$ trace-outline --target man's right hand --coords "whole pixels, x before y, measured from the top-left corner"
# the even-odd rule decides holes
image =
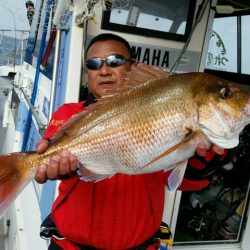
[[[48,164],[41,164],[37,169],[34,177],[37,182],[41,184],[46,182],[49,178],[51,180],[60,179],[60,177],[73,174],[71,173],[75,171],[76,171],[78,167],[78,161],[76,157],[77,156],[72,155],[68,150],[63,150],[60,154],[52,156],[49,160]],[[40,154],[46,151],[49,145],[48,141],[44,139],[42,139],[37,143],[36,147],[36,151]]]

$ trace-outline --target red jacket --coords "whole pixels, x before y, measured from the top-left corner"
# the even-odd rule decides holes
[[[62,180],[59,187],[59,194],[53,205],[52,212],[52,217],[59,231],[67,240],[58,241],[54,241],[64,249],[71,250],[79,250],[71,241],[103,249],[128,249],[139,245],[148,239],[159,229],[162,219],[162,215],[164,204],[164,194],[168,176],[170,172],[159,171],[155,173],[139,175],[131,175],[117,174],[111,178],[96,182],[86,182],[79,180],[78,176],[74,176],[70,178]],[[83,110],[83,102],[71,104],[65,104],[54,113],[48,128],[44,133],[43,138],[48,139],[52,137],[63,122],[75,114]],[[194,182],[194,183],[185,180],[180,189],[201,189],[201,183]]]

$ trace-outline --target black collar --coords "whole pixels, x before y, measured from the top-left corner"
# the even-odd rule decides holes
[[[89,93],[87,98],[86,101],[85,103],[84,101],[83,107],[87,107],[91,104],[96,102],[96,100],[94,96],[90,93]]]

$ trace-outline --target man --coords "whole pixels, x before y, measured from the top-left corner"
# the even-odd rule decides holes
[[[74,250],[85,249],[114,249],[118,250],[125,249],[157,249],[158,246],[152,237],[160,226],[163,212],[165,187],[169,173],[161,171],[155,173],[140,175],[129,175],[119,174],[99,182],[85,182],[80,180],[78,176],[73,174],[77,168],[78,160],[66,150],[59,155],[52,157],[48,165],[41,165],[36,172],[36,179],[39,183],[43,183],[48,179],[56,179],[66,175],[72,175],[62,179],[59,189],[59,194],[53,205],[51,216],[61,240],[53,236],[49,249],[53,250],[60,249]],[[60,125],[73,115],[83,110],[90,104],[105,94],[107,90],[115,90],[125,84],[123,80],[124,72],[129,71],[132,63],[132,56],[129,44],[121,37],[111,34],[101,34],[91,41],[86,53],[86,65],[88,69],[88,82],[89,96],[87,100],[79,103],[71,104],[65,104],[54,113],[49,126],[37,147],[37,152],[41,153],[45,151],[48,145],[48,141],[55,133]],[[200,180],[194,189],[200,188],[208,184]],[[205,150],[204,143],[199,146],[200,154],[204,154]],[[191,182],[185,181],[184,188],[188,186]]]

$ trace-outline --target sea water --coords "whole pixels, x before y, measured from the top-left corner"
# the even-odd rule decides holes
[[[0,66],[10,64],[8,63],[13,64],[15,59],[15,65],[21,64],[20,63],[20,40],[16,38],[7,36],[3,36],[1,40],[0,41]]]

